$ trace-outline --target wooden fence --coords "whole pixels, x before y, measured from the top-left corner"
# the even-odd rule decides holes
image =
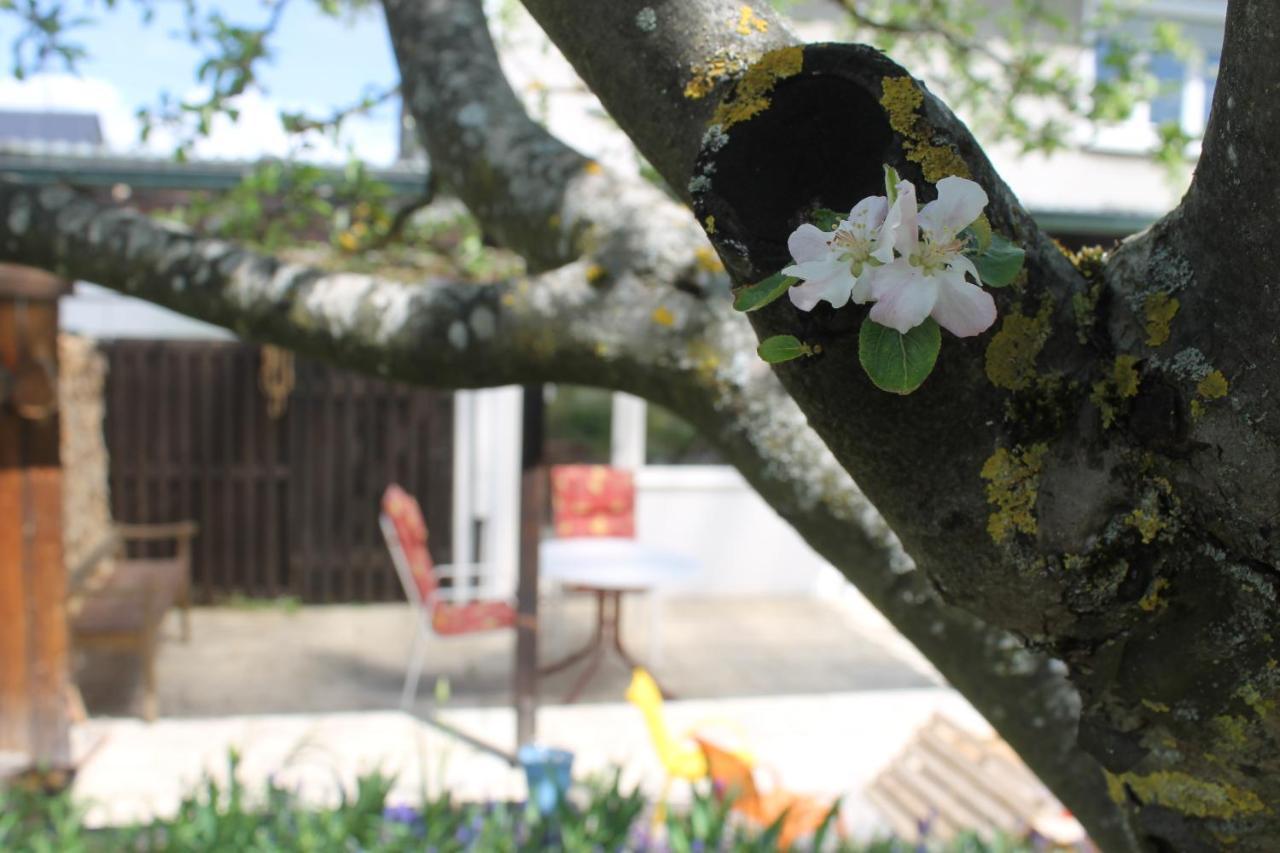
[[[315,603],[393,600],[403,597],[377,524],[378,501],[386,484],[394,479],[419,498],[430,529],[433,556],[442,563],[450,558],[452,474],[452,395],[386,382],[299,358],[293,366],[294,382],[283,411],[273,418],[259,380],[264,355],[258,347],[235,343],[168,341],[111,341],[101,346],[108,359],[106,428],[113,516],[120,522],[157,522],[191,518],[202,527],[193,554],[194,587],[200,600],[215,601],[234,593],[254,597],[294,596]]]

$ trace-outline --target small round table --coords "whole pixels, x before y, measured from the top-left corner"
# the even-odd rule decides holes
[[[547,539],[539,544],[540,576],[574,589],[593,593],[596,598],[596,622],[591,639],[580,649],[539,669],[541,675],[558,672],[586,659],[587,663],[563,701],[568,705],[577,699],[597,669],[608,643],[629,667],[641,666],[623,645],[621,633],[621,598],[623,594],[649,591],[687,577],[697,571],[697,563],[687,556],[644,545],[633,539],[601,537]],[[669,692],[663,689],[663,694],[671,699]]]

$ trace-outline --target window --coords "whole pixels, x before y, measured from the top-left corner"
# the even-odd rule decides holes
[[[1203,135],[1212,102],[1221,52],[1225,3],[1218,0],[1156,0],[1144,5],[1121,24],[1118,33],[1098,40],[1092,56],[1093,73],[1098,82],[1116,80],[1121,72],[1114,55],[1117,47],[1168,43],[1170,39],[1160,37],[1176,31],[1178,51],[1139,52],[1156,84],[1156,90],[1149,101],[1137,105],[1129,119],[1118,125],[1100,128],[1095,132],[1094,145],[1099,148],[1136,151],[1150,149],[1159,138],[1158,127],[1173,125],[1192,138]]]

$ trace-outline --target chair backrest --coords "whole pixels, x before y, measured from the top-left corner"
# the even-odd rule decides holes
[[[555,535],[562,538],[587,537],[612,537],[635,538],[635,489],[632,473],[628,470],[599,465],[558,465],[551,468],[552,501]]]
[[[383,529],[395,560],[397,548],[403,565],[397,560],[397,569],[402,573],[401,580],[406,586],[406,595],[415,591],[423,604],[429,607],[433,605],[437,584],[433,562],[428,549],[428,530],[417,500],[394,482],[385,491],[382,500]],[[406,570],[412,583],[412,591],[403,575]]]

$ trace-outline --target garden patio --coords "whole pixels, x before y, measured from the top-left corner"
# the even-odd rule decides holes
[[[448,679],[450,697],[438,708],[441,720],[501,749],[513,750],[512,638],[509,632],[474,635],[433,643],[414,715],[395,712],[413,623],[405,605],[300,606],[284,601],[194,609],[191,644],[180,643],[175,618],[158,656],[161,719],[150,725],[135,718],[142,693],[135,661],[128,656],[98,655],[80,660],[77,672],[91,717],[73,730],[74,749],[82,759],[73,790],[94,823],[121,823],[169,813],[205,772],[224,773],[229,748],[243,752],[241,775],[251,788],[270,779],[302,787],[304,795],[329,802],[360,773],[380,768],[399,773],[392,800],[417,801],[422,785],[473,800],[524,799],[523,775],[495,756],[449,735],[422,719],[434,707],[437,678]],[[881,623],[812,598],[754,599],[673,598],[664,603],[661,656],[654,668],[680,700],[667,703],[671,726],[678,732],[707,719],[732,722],[790,787],[846,797],[844,819],[863,836],[886,830],[884,821],[861,791],[937,710],[981,730],[985,723]],[[575,752],[575,778],[620,766],[626,784],[638,783],[656,797],[664,776],[639,712],[623,700],[630,673],[617,661],[608,658],[580,703],[542,706],[538,715],[537,740]],[[543,644],[547,659],[577,644],[590,630],[590,600],[571,597]],[[642,598],[624,611],[630,641],[647,650]],[[573,675],[565,673],[541,682],[544,703],[563,692]],[[688,798],[688,788],[675,786],[673,799]]]

